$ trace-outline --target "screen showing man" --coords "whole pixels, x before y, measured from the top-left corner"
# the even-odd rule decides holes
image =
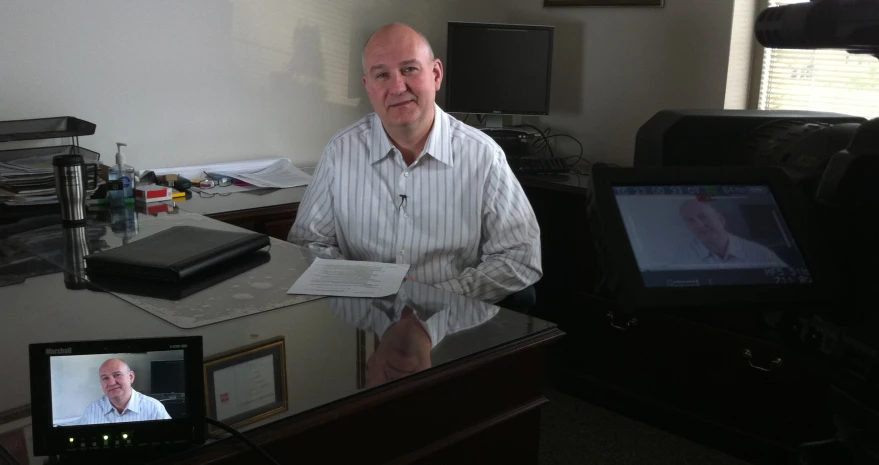
[[[96,354],[69,356],[54,356],[50,358],[53,426],[74,426],[129,422],[163,420],[185,416],[185,408],[181,409],[179,404],[185,401],[185,386],[179,386],[174,394],[151,392],[151,363],[160,360],[182,360],[183,352],[179,350],[121,354]]]
[[[804,284],[812,282],[811,276],[768,186],[762,185],[715,185],[703,186],[685,185],[681,186],[619,186],[614,188],[615,197],[624,221],[628,237],[646,287],[775,284]]]

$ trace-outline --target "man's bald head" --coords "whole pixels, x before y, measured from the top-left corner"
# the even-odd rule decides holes
[[[128,364],[124,361],[118,358],[113,358],[107,360],[103,363],[99,369],[99,373],[106,368],[108,369],[112,368],[117,369],[121,369],[126,372],[130,372],[131,370]]]
[[[435,98],[443,77],[442,62],[434,57],[433,52],[424,36],[407,25],[394,23],[383,27],[374,33],[365,46],[363,56],[364,73],[362,80],[373,108],[392,140],[409,140],[416,145],[425,139],[433,124],[435,115]]]
[[[403,23],[391,23],[380,28],[372,34],[365,44],[362,53],[362,71],[365,75],[367,71],[366,66],[366,59],[367,51],[374,39],[381,38],[387,35],[413,33],[419,37],[427,51],[430,60],[432,61],[435,57],[433,50],[427,38],[420,32]]]
[[[691,199],[691,200],[684,201],[678,209],[682,216],[701,213],[712,214],[719,214],[713,206],[709,203]]]

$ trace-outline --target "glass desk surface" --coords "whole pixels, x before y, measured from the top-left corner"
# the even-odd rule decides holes
[[[245,431],[331,403],[420,371],[439,369],[443,366],[554,328],[551,323],[452,294],[417,282],[405,281],[397,295],[379,299],[341,298],[303,299],[285,292],[308,265],[308,255],[302,248],[273,239],[267,257],[247,265],[241,273],[183,296],[146,296],[108,292],[87,282],[81,258],[84,254],[134,241],[176,225],[235,230],[239,228],[178,209],[174,213],[157,216],[123,214],[93,221],[73,235],[55,223],[1,238],[5,250],[15,256],[34,254],[59,271],[51,274],[27,278],[23,283],[0,287],[0,351],[6,379],[0,385],[0,434],[30,423],[9,412],[24,411],[30,400],[27,345],[40,342],[202,335],[205,357],[283,336],[285,344],[288,409],[240,428]],[[180,327],[165,320],[176,316],[185,323],[211,317],[211,311],[229,318],[193,328]],[[134,388],[149,395],[148,388],[134,382]]]

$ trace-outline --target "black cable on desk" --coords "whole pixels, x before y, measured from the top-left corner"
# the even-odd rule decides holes
[[[552,128],[548,128],[544,131],[530,124],[521,124],[520,127],[527,127],[532,129],[536,131],[540,134],[540,137],[532,143],[532,147],[534,147],[539,151],[548,150],[551,158],[555,156],[553,151],[548,141],[551,136],[549,135]],[[537,147],[537,144],[543,142],[543,146]]]
[[[579,153],[576,157],[577,158],[574,162],[569,165],[569,167],[573,167],[582,160],[583,152],[583,146],[581,142],[573,136],[566,134],[556,134],[554,135],[546,136],[546,139],[557,137],[565,137],[569,138],[573,140],[578,144],[579,148]],[[565,160],[570,160],[568,159],[574,158],[575,156],[564,157]]]
[[[584,149],[582,143],[576,138],[568,134],[550,134],[552,128],[548,128],[544,131],[530,124],[523,124],[519,126],[535,129],[541,136],[531,145],[539,151],[538,154],[542,153],[542,150],[548,150],[551,158],[555,156],[552,150],[549,139],[557,137],[566,137],[575,141],[579,147],[579,155],[566,157],[564,159],[568,167],[577,174],[584,174],[577,170],[575,167],[583,158]],[[576,157],[576,160],[572,163],[567,163],[567,161]],[[591,165],[591,162],[587,159],[587,163]],[[543,143],[539,148],[538,143]]]
[[[248,445],[265,459],[269,463],[276,465],[281,465],[276,460],[255,443],[240,432],[228,425],[217,420],[207,417],[205,417],[206,422],[210,424],[218,427],[233,435],[235,437],[239,439]]]

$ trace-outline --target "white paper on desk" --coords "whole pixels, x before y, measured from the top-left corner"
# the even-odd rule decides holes
[[[283,158],[269,158],[265,159],[256,159],[233,162],[226,162],[197,165],[160,168],[148,168],[158,176],[168,174],[177,174],[184,177],[192,179],[205,177],[205,172],[226,173],[252,173],[263,169]]]
[[[219,171],[214,173],[238,179],[259,187],[289,188],[308,185],[311,181],[312,177],[293,165],[289,159],[284,158],[278,160],[266,167],[253,172],[245,172]]]
[[[409,264],[391,264],[375,262],[350,261],[342,260],[331,260],[316,258],[313,263],[288,290],[288,294],[299,294],[329,296],[356,297],[383,297],[395,294],[399,291],[403,280],[409,269]]]
[[[269,190],[267,188],[252,186],[239,186],[233,184],[226,186],[217,186],[210,188],[204,188],[193,186],[190,190],[207,194],[222,194],[244,192],[255,190]]]

